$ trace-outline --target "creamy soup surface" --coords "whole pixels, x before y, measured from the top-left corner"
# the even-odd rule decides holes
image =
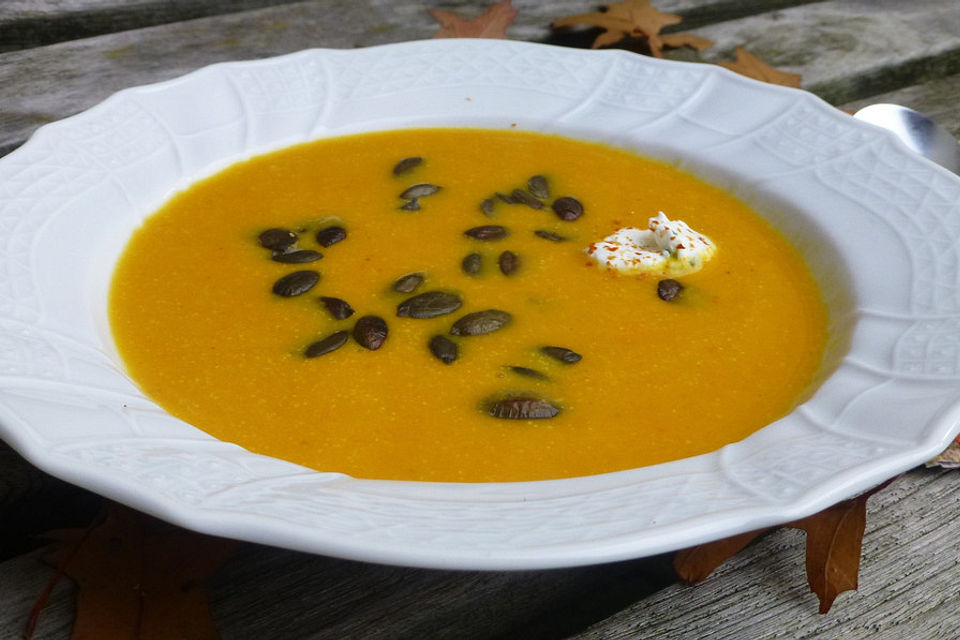
[[[170,413],[221,439],[306,466],[365,478],[466,482],[542,480],[609,472],[703,454],[743,438],[789,412],[812,381],[826,343],[826,313],[811,274],[789,242],[737,199],[672,167],[606,146],[517,131],[434,129],[362,134],[296,146],[238,164],[177,194],[134,234],[116,269],[110,296],[111,329],[127,370],[143,391]],[[624,226],[642,227],[661,210],[713,240],[717,254],[698,272],[677,278],[684,290],[670,302],[658,298],[658,277],[606,271],[587,259],[584,248]],[[351,335],[359,318],[373,315],[385,321],[388,335],[378,350],[365,349],[352,335],[339,349],[305,358],[308,346],[342,330]],[[295,249],[319,251],[324,257],[309,263],[281,264],[257,238],[270,227],[297,232]],[[458,310],[432,318],[397,317],[399,303],[428,291],[443,291],[463,300]],[[535,419],[492,417],[493,402],[512,397],[535,398],[557,409],[556,416]],[[492,309],[508,312],[510,322],[484,335],[451,336],[452,323],[469,313]],[[542,209],[504,202],[493,194],[524,190],[531,176],[543,175],[550,192]],[[272,290],[279,279],[302,269],[319,272],[320,280],[306,293],[285,298]],[[583,215],[571,222],[557,217],[550,203],[566,195],[582,203]],[[458,349],[458,359],[446,364],[427,346],[436,335],[446,336]],[[482,224],[506,227],[506,238],[482,241],[463,233]],[[414,212],[400,193],[421,182],[442,187],[417,199]],[[349,318],[336,319],[319,297],[339,297],[355,311]],[[423,281],[413,293],[395,292],[390,285],[410,272],[423,274]],[[332,225],[344,228],[347,237],[325,248],[315,236]],[[573,364],[541,353],[543,346],[559,346],[583,356]],[[462,261],[471,252],[482,256],[479,274],[466,275]],[[395,164],[407,157],[423,157],[423,163],[394,175]],[[498,263],[505,250],[515,255],[513,272],[505,276]],[[565,241],[540,237],[534,231],[554,233]],[[480,209],[491,198],[492,214]]]

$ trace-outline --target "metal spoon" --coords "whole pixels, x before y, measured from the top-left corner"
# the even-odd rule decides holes
[[[855,112],[854,117],[891,131],[912,150],[955,173],[960,174],[960,146],[952,134],[925,115],[909,108],[893,104],[872,104]]]

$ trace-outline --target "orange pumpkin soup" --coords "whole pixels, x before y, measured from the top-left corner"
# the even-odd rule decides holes
[[[670,167],[612,147],[529,133],[482,130],[435,129],[373,133],[308,143],[242,162],[177,194],[135,233],[116,268],[110,296],[110,317],[115,340],[129,373],[146,394],[172,414],[223,440],[313,468],[366,478],[467,482],[553,479],[621,470],[709,452],[746,436],[790,411],[811,382],[826,343],[826,314],[813,279],[794,248],[749,208],[723,191]],[[644,227],[660,210],[713,240],[717,254],[697,272],[677,277],[681,294],[668,302],[658,295],[659,278],[601,269],[584,254],[587,246],[623,227]],[[578,217],[555,203],[566,196],[583,206]],[[464,233],[477,227],[500,227],[502,231]]]

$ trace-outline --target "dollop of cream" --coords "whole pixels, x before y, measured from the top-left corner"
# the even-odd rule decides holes
[[[708,238],[692,229],[683,220],[670,220],[662,211],[655,217],[649,219],[647,229],[625,227],[597,242],[592,243],[584,252],[601,267],[631,274],[648,273],[658,275],[678,276],[698,271],[716,252],[716,245]]]

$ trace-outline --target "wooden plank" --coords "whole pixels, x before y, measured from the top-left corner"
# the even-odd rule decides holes
[[[872,96],[868,98],[847,103],[843,107],[854,111],[867,105],[886,102],[903,105],[923,112],[945,127],[956,137],[960,139],[960,73],[959,74]]]
[[[354,562],[246,544],[216,575],[208,590],[215,619],[224,638],[379,639],[451,637],[466,640],[509,636],[519,628],[526,640],[561,637],[573,628],[568,617],[563,628],[554,623],[558,611],[572,612],[612,581],[630,579],[633,600],[663,587],[672,577],[665,561],[658,561],[659,570],[644,571],[652,562],[644,560],[610,565],[548,571],[486,572],[424,570]],[[41,551],[35,551],[0,564],[0,627],[12,633],[22,628],[53,569],[40,560]],[[67,638],[73,613],[74,585],[67,579],[53,594],[41,618],[36,640]],[[581,613],[576,629],[595,621],[597,616],[584,618]]]
[[[0,52],[39,46],[126,30],[291,3],[296,0],[60,0],[56,2],[38,2],[34,0],[6,0],[0,7]],[[662,10],[681,14],[689,24],[697,26],[819,0],[660,0],[657,4]],[[485,3],[474,0],[448,0],[422,3],[417,8],[434,8],[464,13],[469,18],[479,14]],[[562,14],[556,12],[564,3],[553,3],[548,7],[534,0],[516,0],[515,6],[526,15],[541,15],[545,9],[551,12],[546,21]],[[589,4],[581,3],[573,12],[594,10]]]
[[[4,638],[21,638],[31,611],[40,595],[54,574],[53,570],[40,560],[40,550],[0,563],[0,627]],[[70,636],[73,623],[75,587],[70,580],[61,580],[48,599],[35,634],[32,640],[67,640]]]
[[[375,639],[454,637],[459,639],[514,638],[529,640],[572,637],[582,640],[650,638],[673,640],[708,637],[718,640],[822,639],[827,640],[944,640],[960,625],[960,599],[956,587],[960,528],[956,524],[960,489],[956,472],[913,470],[871,500],[859,591],[840,595],[830,615],[817,615],[817,601],[805,584],[802,532],[782,530],[762,538],[695,588],[674,584],[664,558],[549,571],[485,572],[422,570],[352,562],[246,544],[216,575],[208,590],[217,623],[224,638],[281,637],[323,640],[351,637]],[[35,551],[0,564],[0,624],[6,630],[19,630],[51,572]],[[57,589],[43,615],[37,640],[67,638],[72,611],[73,587],[68,583]]]
[[[781,530],[764,537],[727,563],[704,582],[691,588],[676,583],[574,636],[579,640],[623,640],[641,638],[676,640],[693,638],[771,640],[898,640],[939,640],[956,637],[960,622],[960,593],[957,588],[960,540],[957,507],[960,502],[960,478],[955,471],[914,470],[869,500],[859,591],[840,594],[829,615],[819,615],[816,596],[807,589],[804,566],[805,534],[795,530]]]
[[[0,86],[4,87],[0,117],[0,152],[19,146],[38,125],[71,115],[101,101],[121,88],[175,77],[205,65],[220,61],[271,56],[311,47],[347,48],[431,37],[437,25],[424,7],[383,0],[310,0],[299,3],[135,30],[0,55]],[[776,17],[783,11],[696,30],[718,40],[716,58],[736,44],[747,44],[776,64],[785,62],[805,74],[810,87],[825,86],[891,67],[905,68],[910,60],[925,60],[960,47],[960,29],[950,32],[950,20],[928,31],[923,41],[898,35],[928,25],[927,13],[938,12],[951,0],[917,0],[895,11],[876,13],[868,0],[835,0],[792,8],[789,19]],[[592,10],[591,0],[560,0],[552,3],[518,0],[519,16],[509,35],[515,39],[540,40],[549,37],[548,24],[556,16]],[[818,43],[818,55],[812,56],[808,30],[796,29],[803,37],[780,34],[796,19],[801,26],[814,24],[827,14],[845,35],[832,45]],[[884,33],[891,39],[884,43],[862,45],[879,56],[884,44],[899,51],[895,59],[886,54],[881,62],[848,48],[858,40],[862,22],[872,24],[870,33]],[[673,0],[677,10],[717,8],[716,0]],[[782,41],[771,36],[782,38],[785,53],[775,54]],[[475,2],[472,12],[462,11],[466,16],[480,12]]]
[[[21,49],[108,33],[220,14],[290,3],[295,0],[60,0],[56,2],[39,3],[35,0],[5,0],[0,6],[0,52]]]
[[[935,78],[960,73],[960,4],[952,0],[837,0],[777,11],[697,29],[694,33],[714,40],[716,44],[703,58],[708,61],[733,58],[736,45],[743,46],[773,66],[804,75],[803,87],[835,104],[856,100]]]

